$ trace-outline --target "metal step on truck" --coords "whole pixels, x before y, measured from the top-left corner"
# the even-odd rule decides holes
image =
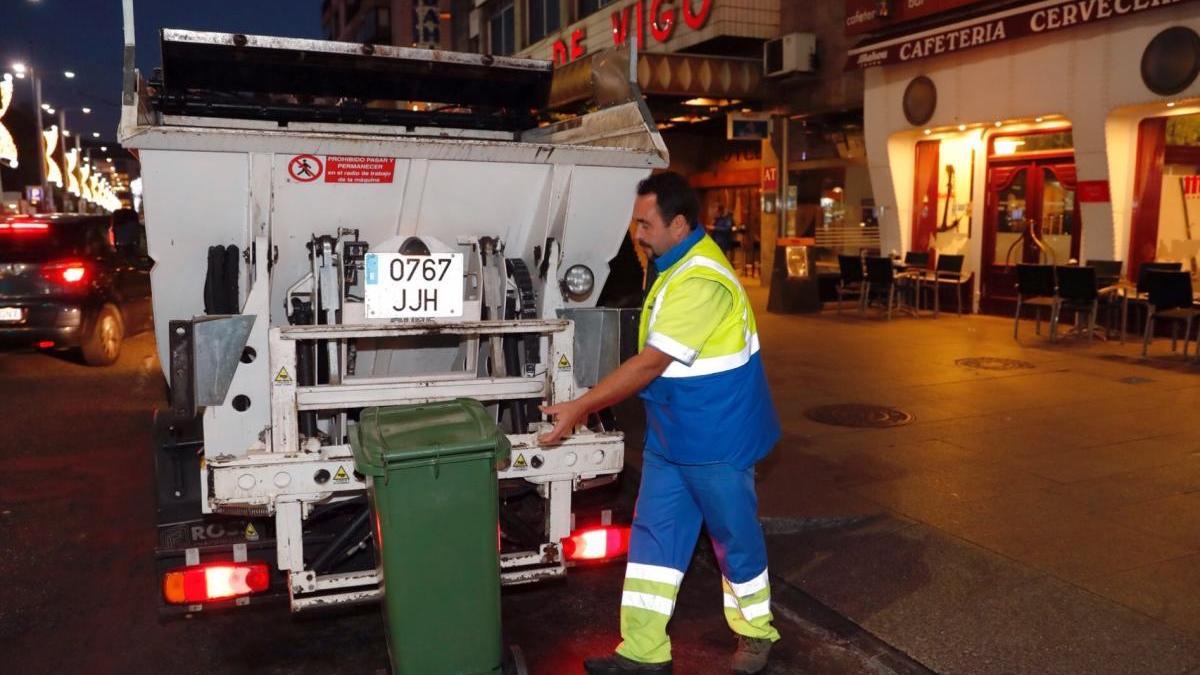
[[[539,448],[535,435],[546,426],[537,406],[574,398],[617,364],[631,313],[596,306],[614,259],[627,237],[635,186],[668,156],[631,73],[628,53],[596,54],[556,73],[549,62],[376,45],[162,29],[161,68],[147,78],[133,68],[133,0],[125,0],[126,68],[119,138],[141,161],[157,350],[169,384],[170,407],[156,418],[157,555],[165,613],[181,614],[285,600],[293,612],[381,599],[364,478],[355,472],[349,437],[362,409],[467,398],[482,402],[512,443],[511,460],[499,472],[502,583],[519,584],[564,576],[571,558],[602,556],[621,538],[603,530],[582,533],[573,528],[572,496],[589,487],[611,482],[623,468],[624,436],[609,423],[596,423],[557,446]],[[549,114],[554,106],[584,111],[573,115]]]

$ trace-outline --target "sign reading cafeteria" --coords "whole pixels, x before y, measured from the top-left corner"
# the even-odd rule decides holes
[[[871,42],[850,51],[846,68],[851,69],[906,62],[928,57],[952,53],[1020,37],[1045,33],[1122,16],[1185,3],[1191,0],[1052,0],[1011,8],[1000,12],[913,34]]]

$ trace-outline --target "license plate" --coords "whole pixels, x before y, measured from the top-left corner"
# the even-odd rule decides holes
[[[0,307],[0,321],[21,321],[23,317],[23,310],[18,307]]]
[[[461,317],[463,313],[463,281],[464,259],[462,254],[436,254],[421,256],[409,256],[397,254],[368,253],[365,262],[365,294],[366,318],[373,319]]]

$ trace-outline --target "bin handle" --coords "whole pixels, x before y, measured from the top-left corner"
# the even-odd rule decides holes
[[[382,435],[378,421],[378,417],[379,411],[377,407],[371,409],[375,422],[373,425],[376,437],[381,447],[386,450],[390,450],[386,440]],[[390,484],[390,473],[387,469],[385,459],[383,469],[384,485]]]

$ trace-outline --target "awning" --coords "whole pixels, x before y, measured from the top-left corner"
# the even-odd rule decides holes
[[[656,54],[644,53],[639,55],[637,73],[639,85],[643,93],[650,94],[685,96],[703,96],[715,98],[757,98],[763,75],[761,60],[677,54]]]

